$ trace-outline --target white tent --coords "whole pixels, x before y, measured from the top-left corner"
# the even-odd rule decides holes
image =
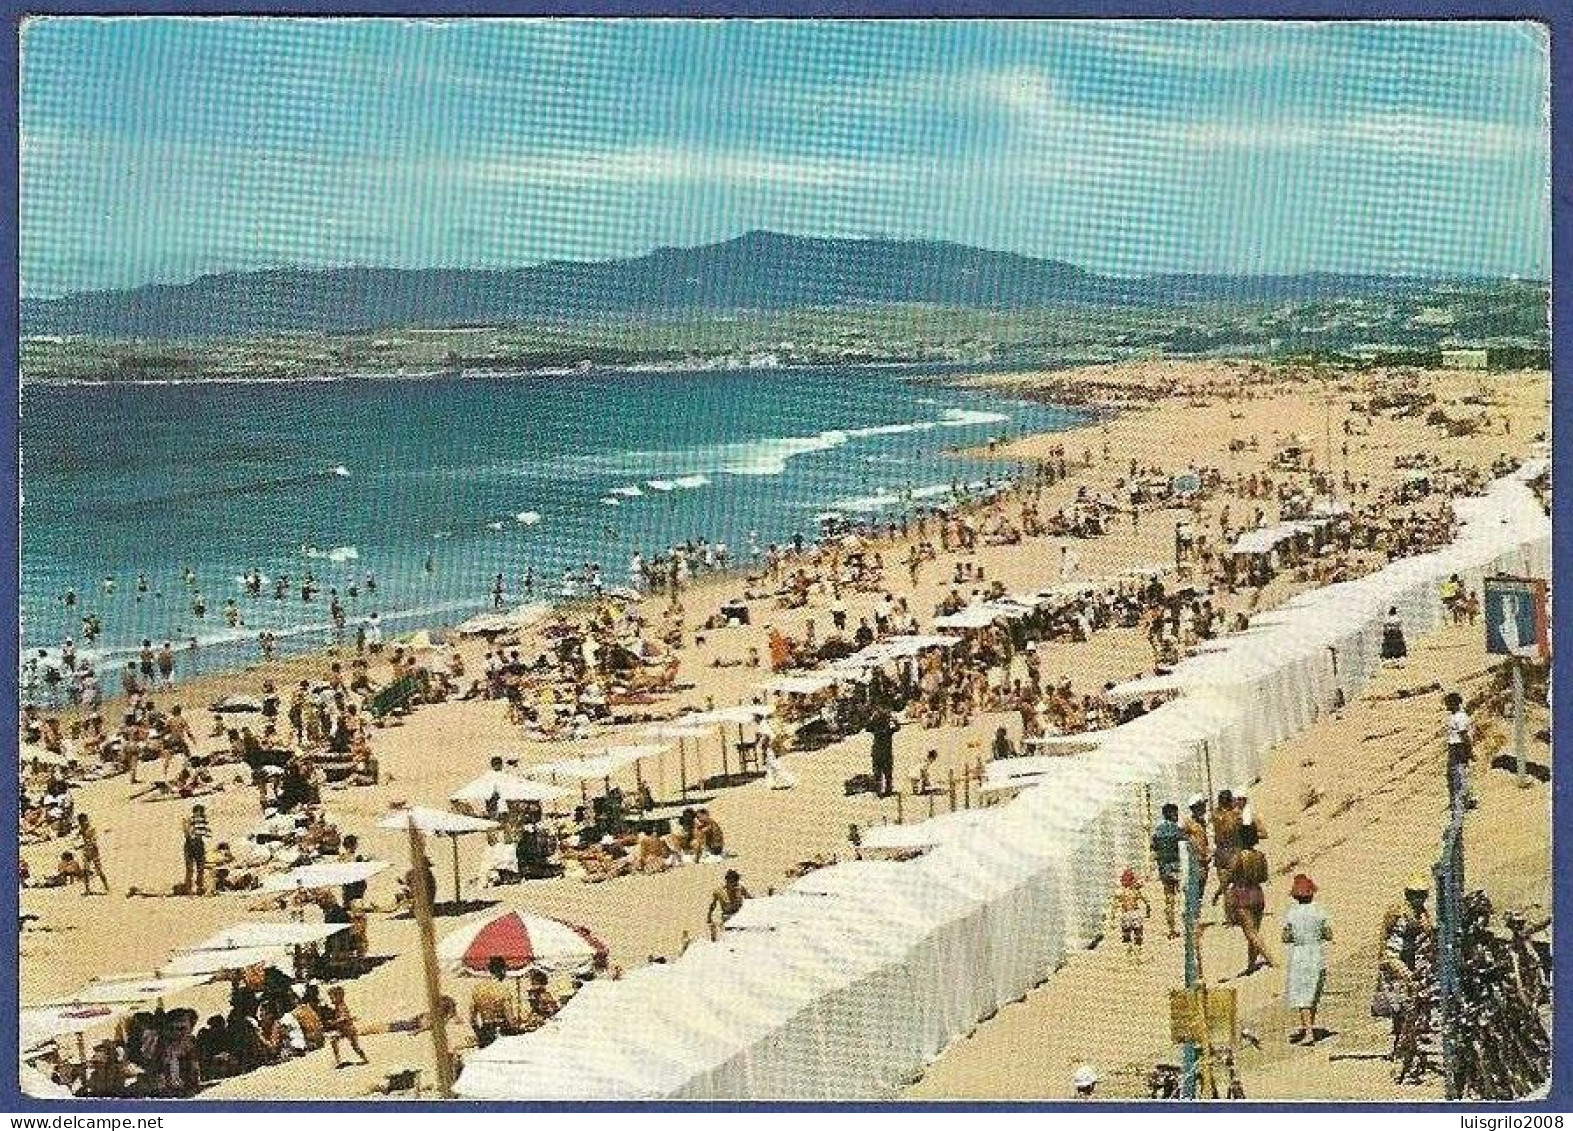
[[[1169,695],[1178,694],[1183,688],[1183,682],[1172,675],[1158,675],[1125,681],[1103,691],[1101,696],[1112,704],[1121,704],[1158,695]]]
[[[997,618],[997,611],[985,605],[971,605],[955,613],[935,618],[932,625],[938,629],[958,629],[969,630],[985,628],[993,624]]]
[[[506,1039],[468,1057],[459,1093],[486,1098],[586,1099],[875,1098],[891,1095],[940,1048],[1050,974],[1070,947],[1082,946],[1103,928],[1108,898],[1120,870],[1146,860],[1144,799],[1171,801],[1203,787],[1209,765],[1219,782],[1252,780],[1273,743],[1311,724],[1336,698],[1356,694],[1377,671],[1382,619],[1393,604],[1416,634],[1442,623],[1437,584],[1455,571],[1470,587],[1495,570],[1547,574],[1550,564],[1551,524],[1528,488],[1511,479],[1497,482],[1481,499],[1454,502],[1463,527],[1452,545],[1290,602],[1229,639],[1227,650],[1188,658],[1172,674],[1181,697],[1127,724],[1097,733],[1094,753],[999,760],[989,765],[990,781],[1011,781],[1016,798],[960,819],[921,859],[903,863],[855,861],[816,870],[772,898],[749,901],[717,944],[698,944],[659,973],[608,984],[532,1036]],[[932,840],[934,821],[888,833]]]
[[[981,809],[963,809],[937,815],[928,819],[908,824],[871,825],[860,832],[863,847],[889,850],[898,850],[931,847],[959,834],[968,827],[990,819],[990,810]]]

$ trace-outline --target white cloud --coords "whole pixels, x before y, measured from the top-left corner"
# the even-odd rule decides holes
[[[879,178],[881,169],[875,163],[831,157],[728,151],[670,145],[648,145],[601,151],[523,154],[516,157],[462,163],[454,168],[467,179],[500,184],[610,184],[614,185],[717,184],[732,186],[767,185],[826,188]]]
[[[1545,131],[1516,124],[1410,113],[1377,113],[1363,116],[1322,119],[1284,119],[1261,121],[1220,120],[1172,127],[1174,139],[1202,150],[1321,150],[1330,155],[1353,151],[1400,157],[1428,157],[1455,160],[1487,160],[1530,151],[1549,142]]]

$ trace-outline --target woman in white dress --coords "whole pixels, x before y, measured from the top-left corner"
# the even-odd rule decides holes
[[[1315,1043],[1315,1018],[1326,970],[1323,946],[1332,939],[1330,923],[1325,911],[1313,901],[1317,887],[1304,873],[1294,876],[1290,892],[1293,902],[1285,916],[1282,939],[1288,949],[1286,998],[1290,1008],[1298,1011],[1300,1030],[1289,1037],[1290,1043]]]
[[[768,788],[775,790],[792,789],[797,783],[797,777],[781,763],[776,754],[775,727],[767,718],[759,722],[757,730],[757,741]]]

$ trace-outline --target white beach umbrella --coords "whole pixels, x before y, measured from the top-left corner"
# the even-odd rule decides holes
[[[496,830],[499,826],[497,822],[449,811],[420,806],[394,810],[377,823],[379,828],[400,830],[407,828],[412,821],[422,834],[455,836]]]
[[[410,808],[395,810],[378,822],[378,827],[388,829],[406,829],[412,824],[423,834],[449,837],[451,841],[454,903],[459,903],[461,898],[458,836],[482,832],[491,832],[501,827],[496,821],[416,805]],[[435,891],[431,897],[435,901]]]
[[[195,944],[182,948],[183,951],[220,951],[260,947],[289,947],[307,945],[322,941],[347,928],[346,924],[268,921],[270,922],[242,922],[220,931]]]
[[[24,1007],[19,1012],[19,1048],[23,1050],[34,1049],[59,1037],[79,1034],[89,1029],[112,1023],[127,1012],[126,1006],[95,1003],[72,1004],[67,1005]]]
[[[449,796],[451,801],[464,803],[485,804],[495,797],[501,802],[520,801],[550,802],[559,800],[568,795],[565,790],[515,774],[498,771],[487,771]]]
[[[206,983],[210,979],[204,975],[164,976],[149,974],[145,975],[115,975],[89,983],[71,995],[45,1004],[58,1007],[88,1004],[136,1004],[160,999]]]
[[[220,950],[180,951],[175,953],[160,967],[161,973],[167,976],[201,975],[205,978],[262,964],[274,965],[286,970],[290,968],[293,948],[285,946],[257,946]]]
[[[19,1084],[21,1092],[31,1098],[54,1100],[71,1100],[77,1098],[69,1089],[56,1083],[36,1068],[24,1062],[19,1065]]]
[[[299,866],[286,872],[264,877],[260,890],[274,892],[293,891],[342,886],[366,881],[390,867],[389,863],[378,861],[328,861]]]

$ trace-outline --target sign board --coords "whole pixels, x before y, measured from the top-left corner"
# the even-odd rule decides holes
[[[1498,576],[1485,578],[1483,590],[1483,610],[1486,634],[1486,649],[1489,654],[1546,659],[1550,653],[1547,608],[1547,586],[1543,579]]]
[[[1236,1047],[1238,1043],[1238,1025],[1235,989],[1177,989],[1170,992],[1171,1024],[1171,1040],[1176,1044],[1190,1043],[1207,1046]]]

